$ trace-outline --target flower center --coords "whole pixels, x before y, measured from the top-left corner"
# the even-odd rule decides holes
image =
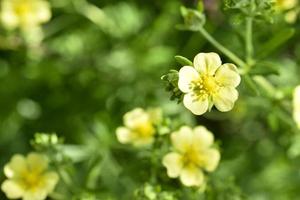
[[[23,179],[25,183],[25,185],[29,188],[34,188],[39,186],[40,185],[40,181],[41,179],[40,174],[35,173],[31,172],[27,172],[29,173],[25,174],[24,179]]]
[[[30,12],[30,4],[27,2],[21,2],[23,3],[19,3],[15,6],[15,10],[16,14],[20,16],[21,17],[25,15]]]
[[[183,159],[184,166],[188,166],[192,165],[197,166],[201,165],[203,158],[202,160],[201,152],[198,150],[194,148],[190,147],[184,154]]]
[[[137,134],[138,137],[141,137],[146,138],[152,136],[154,132],[154,129],[151,123],[141,123],[143,124],[139,124],[134,130]]]
[[[219,86],[214,77],[215,76],[207,75],[203,75],[197,80],[191,82],[190,86],[192,90],[195,97],[195,101],[199,100],[203,100],[208,98],[208,97],[213,95],[218,90]]]

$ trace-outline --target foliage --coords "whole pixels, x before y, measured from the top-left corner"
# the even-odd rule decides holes
[[[205,0],[201,1],[159,0],[148,1],[90,0],[50,0],[52,16],[50,20],[34,26],[31,31],[20,29],[8,29],[2,24],[0,30],[0,81],[0,150],[2,154],[0,161],[2,169],[16,153],[25,155],[33,151],[46,155],[50,162],[48,166],[60,176],[55,190],[47,198],[54,199],[94,200],[99,199],[117,200],[121,199],[160,200],[202,199],[215,200],[249,199],[253,200],[270,199],[286,200],[299,198],[299,184],[300,144],[299,129],[293,118],[295,114],[293,99],[294,88],[300,84],[299,76],[300,48],[299,16],[291,21],[287,14],[299,14],[299,4],[287,9],[279,9],[275,0]],[[232,110],[228,112],[221,112],[214,108],[200,116],[193,115],[183,104],[184,93],[178,88],[179,72],[183,66],[193,66],[191,59],[201,52],[216,52],[221,58],[223,63],[235,63],[242,79],[238,88],[239,96]],[[187,187],[178,179],[170,178],[161,160],[169,152],[173,151],[171,135],[183,126],[204,126],[213,133],[221,158],[216,170],[205,174],[205,183],[198,187]],[[123,126],[123,115],[137,107],[144,108],[161,108],[163,118],[153,126],[156,132],[150,145],[142,147],[120,143],[116,135],[117,128]],[[0,173],[1,184],[7,178],[4,173]],[[6,199],[5,194],[1,192],[0,199]]]

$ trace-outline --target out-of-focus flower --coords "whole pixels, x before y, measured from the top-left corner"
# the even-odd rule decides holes
[[[149,110],[149,112],[146,111],[141,108],[135,108],[135,109],[125,114],[123,118],[124,124],[125,126],[120,127],[116,129],[117,139],[122,143],[130,143],[136,146],[142,146],[151,144],[153,141],[155,132],[155,128],[154,125],[160,118],[158,110]]]
[[[53,191],[59,179],[58,174],[52,171],[48,171],[48,161],[46,157],[42,154],[34,153],[29,153],[26,157],[17,154],[12,157],[9,163],[5,165],[4,169],[4,173],[8,179],[3,182],[1,186],[2,191],[4,192],[9,199],[17,199],[21,198],[24,200],[42,200],[46,199],[47,195]]]
[[[184,106],[196,115],[202,115],[214,105],[219,110],[223,112],[230,111],[233,107],[235,102],[238,98],[238,91],[234,88],[239,85],[241,79],[234,64],[227,63],[222,65],[221,59],[218,54],[214,53],[200,53],[194,57],[194,66],[185,66],[180,69],[179,74],[178,86],[181,91],[185,93],[183,101]]]
[[[297,4],[298,4],[298,0],[275,0],[275,9],[280,12],[285,12],[285,18],[286,22],[290,23],[294,23],[296,20],[299,13],[299,9],[296,8]]]
[[[293,100],[293,117],[299,129],[300,129],[300,85],[298,86],[294,89]]]
[[[49,2],[44,0],[2,0],[1,3],[1,10],[0,15],[2,24],[7,28],[10,29],[21,28],[22,30],[26,30],[37,27],[37,26],[50,20],[51,16],[51,11]]]
[[[198,126],[193,129],[186,126],[182,126],[179,131],[171,134],[171,138],[174,151],[169,153],[163,157],[163,164],[167,169],[167,173],[170,178],[175,178],[179,177],[182,183],[186,186],[202,186],[205,182],[204,171],[211,172],[215,170],[219,162],[220,158],[220,154],[218,150],[212,147],[214,140],[213,134],[204,127],[202,126]]]

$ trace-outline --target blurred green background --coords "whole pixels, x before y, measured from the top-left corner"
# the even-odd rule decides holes
[[[217,51],[200,34],[178,30],[174,27],[182,22],[179,10],[180,5],[195,6],[195,1],[163,0],[142,1],[136,0],[92,0],[88,2],[81,0],[51,0],[53,17],[50,22],[43,26],[45,37],[40,47],[29,49],[22,45],[18,45],[19,37],[17,33],[11,34],[1,28],[0,45],[0,164],[1,168],[15,152],[24,154],[31,151],[30,141],[36,132],[56,133],[65,139],[65,143],[82,145],[82,149],[101,154],[101,164],[97,164],[93,173],[87,169],[88,162],[80,162],[76,164],[75,181],[78,186],[87,174],[91,177],[93,191],[87,186],[81,185],[82,193],[97,196],[96,199],[132,199],[132,192],[147,181],[147,169],[150,163],[136,155],[136,150],[122,146],[116,141],[115,129],[122,124],[122,117],[124,113],[136,107],[161,107],[166,115],[174,119],[174,123],[191,125],[201,124],[207,126],[215,135],[221,146],[222,161],[218,169],[212,176],[212,184],[208,189],[207,199],[238,199],[265,200],[272,199],[281,200],[298,199],[300,195],[300,140],[290,115],[291,109],[290,101],[292,88],[299,83],[300,39],[299,22],[291,25],[279,20],[272,24],[264,21],[257,22],[255,32],[256,57],[265,49],[264,43],[274,36],[281,39],[283,34],[294,26],[295,34],[281,43],[265,57],[269,64],[280,66],[279,75],[267,76],[278,89],[284,93],[283,106],[275,100],[271,100],[263,94],[258,97],[251,92],[244,81],[239,87],[240,97],[234,110],[225,114],[214,111],[200,117],[195,117],[181,105],[170,101],[160,77],[171,69],[179,69],[181,65],[175,64],[174,55],[182,55],[191,59],[199,52]],[[243,23],[241,18],[232,11],[225,12],[223,2],[206,0],[207,22],[205,28],[222,43],[243,58]],[[169,190],[175,192],[180,185],[178,182],[172,183],[165,176],[165,168],[159,169]],[[222,54],[222,62],[230,62]],[[4,174],[0,173],[0,179],[4,181]],[[81,152],[77,150],[73,152],[78,156]],[[187,195],[184,199],[193,199]],[[2,193],[1,200],[5,198]]]

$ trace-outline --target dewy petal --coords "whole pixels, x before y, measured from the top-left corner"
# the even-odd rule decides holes
[[[236,67],[234,64],[232,64],[226,63],[228,64],[223,64],[217,71],[215,77],[215,78],[219,85],[220,84],[224,86],[237,87],[240,83],[241,79]]]
[[[182,156],[179,154],[174,152],[170,152],[172,153],[169,153],[163,157],[163,162],[162,160],[163,165],[167,168],[167,173],[169,177],[174,178],[178,177],[180,174],[183,164],[182,160]]]
[[[190,87],[190,83],[195,80],[199,79],[199,72],[196,71],[196,69],[190,66],[185,66],[180,69],[179,74],[178,86],[181,91],[185,93],[187,93],[191,90]]]
[[[27,166],[25,157],[21,155],[17,154],[13,156],[10,161],[6,166],[5,164],[4,170],[4,174],[9,178],[18,177],[27,172]]]
[[[207,98],[203,99],[195,100],[192,93],[189,93],[184,95],[183,103],[186,108],[190,110],[193,114],[197,115],[201,115],[205,113],[208,109],[209,105],[208,99]]]
[[[196,55],[194,59],[194,66],[197,71],[201,73],[212,75],[214,75],[217,69],[221,66],[222,62],[218,54],[214,53],[200,53]]]
[[[188,166],[184,168],[183,168],[180,174],[180,179],[182,183],[186,186],[199,186],[203,184],[204,182],[204,175],[202,171],[198,168],[195,166]]]
[[[48,160],[46,156],[42,154],[31,152],[33,153],[28,154],[26,161],[27,161],[27,165],[30,170],[35,173],[40,173],[47,169],[48,167]]]
[[[124,127],[121,127],[117,128],[116,132],[117,138],[119,142],[124,144],[129,142],[133,139],[132,138],[131,130],[128,129]]]
[[[20,185],[17,181],[11,180],[6,180],[2,183],[1,188],[1,189],[6,195],[9,199],[17,199],[22,197],[24,193],[24,189],[23,189],[22,185]]]
[[[195,147],[196,148],[206,148],[210,147],[213,143],[214,141],[214,137],[212,133],[203,126],[198,126],[194,128],[193,144]]]
[[[232,87],[221,87],[217,94],[216,93],[213,97],[213,101],[216,107],[219,111],[224,112],[230,111],[233,107],[234,106],[234,102],[238,99],[238,93],[236,89]]]
[[[193,139],[193,132],[191,128],[187,126],[183,126],[178,130],[180,131],[174,132],[171,134],[171,138],[172,144],[176,150],[182,153],[185,153],[188,149],[192,143]]]
[[[220,154],[218,150],[216,149],[211,148],[209,149],[205,152],[205,157],[204,166],[203,166],[206,171],[211,172],[215,170],[218,165],[218,164],[220,160]]]

